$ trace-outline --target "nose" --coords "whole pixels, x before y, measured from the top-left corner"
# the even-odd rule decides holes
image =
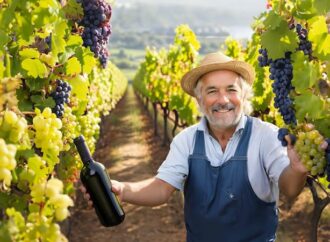
[[[225,104],[229,103],[229,99],[227,95],[224,93],[220,91],[217,96],[217,102],[221,104]]]

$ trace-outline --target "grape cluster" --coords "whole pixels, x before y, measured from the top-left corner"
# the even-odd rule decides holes
[[[312,176],[323,176],[325,173],[330,171],[330,166],[327,167],[327,159],[329,164],[330,154],[330,145],[325,152],[321,147],[321,145],[324,141],[323,137],[315,128],[312,124],[305,124],[297,127],[297,137],[289,133],[288,129],[283,128],[279,129],[278,134],[278,138],[281,142],[283,146],[287,146],[287,141],[283,138],[287,135],[290,135],[291,142],[294,146],[295,143],[295,148],[299,156],[301,161],[306,168],[310,172]],[[329,175],[328,173],[328,180],[330,180]]]
[[[15,145],[11,144],[6,144],[6,143],[1,137],[0,140],[0,155],[1,159],[0,166],[0,182],[2,181],[4,186],[10,186],[12,180],[12,176],[11,172],[16,166],[16,162],[15,158],[16,152],[17,149]]]
[[[271,62],[272,64],[272,60],[268,58],[268,56],[267,49],[261,49],[263,48],[259,49],[259,53],[260,55],[258,57],[259,66],[262,67],[268,66]]]
[[[26,119],[22,117],[17,116],[15,112],[8,110],[7,109],[4,113],[3,117],[0,117],[0,138],[2,138],[8,142],[14,144],[28,144],[30,139],[27,132],[28,126]]]
[[[73,202],[71,198],[67,195],[63,193],[63,182],[56,178],[52,178],[47,181],[43,181],[33,184],[31,191],[32,201],[35,203],[40,203],[45,202],[47,207],[53,207],[55,211],[54,216],[57,221],[61,221],[65,219],[69,214],[68,207],[73,206]]]
[[[270,63],[270,74],[269,78],[274,81],[272,85],[273,91],[275,93],[274,102],[275,100],[274,106],[279,109],[285,123],[286,124],[292,124],[290,123],[296,124],[296,120],[294,110],[292,106],[293,105],[292,101],[289,96],[290,92],[293,88],[291,81],[293,77],[293,68],[290,57],[291,53],[287,52],[285,55],[285,58],[280,58],[275,60]]]
[[[320,148],[320,146],[324,141],[323,136],[315,129],[313,125],[306,124],[302,128],[297,135],[296,149],[302,162],[305,166],[311,173],[312,176],[317,176],[315,175],[323,176],[325,171],[326,165],[325,153],[323,149]]]
[[[57,86],[55,91],[51,93],[51,95],[53,98],[56,104],[52,111],[56,114],[57,117],[60,118],[63,116],[64,112],[64,104],[70,102],[69,95],[70,97],[71,86],[66,82],[61,80],[57,80]]]
[[[307,29],[304,28],[300,25],[302,24],[297,24],[296,27],[296,31],[298,35],[300,42],[299,40],[299,45],[298,49],[304,52],[305,55],[309,56],[310,60],[312,57],[312,45],[310,41],[308,39],[308,33]]]
[[[35,131],[35,139],[34,141],[36,148],[40,148],[44,156],[54,160],[52,161],[59,161],[58,156],[60,152],[63,148],[62,134],[60,130],[62,127],[62,123],[60,119],[56,118],[55,114],[51,112],[51,109],[47,107],[42,112],[38,109],[35,110],[36,115],[33,119],[33,127]],[[48,168],[51,169],[52,167]]]
[[[76,0],[81,3],[84,11],[84,16],[80,23],[80,25],[84,26],[84,30],[82,35],[83,41],[83,45],[86,47],[90,47],[91,51],[94,52],[94,56],[99,59],[103,67],[105,67],[107,63],[108,55],[108,51],[107,46],[111,32],[111,26],[109,21],[111,16],[112,10],[110,5],[104,0]]]

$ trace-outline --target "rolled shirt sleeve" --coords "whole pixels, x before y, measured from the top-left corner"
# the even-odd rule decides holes
[[[261,143],[263,144],[264,149],[262,149],[262,158],[264,162],[264,166],[267,173],[269,177],[270,181],[278,186],[279,178],[283,171],[290,163],[289,159],[287,155],[287,148],[282,146],[280,142],[277,137],[278,133],[278,127],[271,125],[267,125],[271,127],[268,129],[267,136],[264,136]]]
[[[194,133],[189,129],[194,129],[194,127],[191,127],[179,133],[173,140],[170,146],[169,152],[165,160],[159,168],[156,177],[168,183],[177,189],[182,191],[183,189],[185,180],[188,175],[189,170],[188,159],[189,155],[191,152],[191,144],[188,142],[192,142]]]

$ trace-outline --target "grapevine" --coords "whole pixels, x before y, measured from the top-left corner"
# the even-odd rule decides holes
[[[102,68],[97,60],[98,56],[91,52],[90,46],[84,48],[83,29],[79,25],[84,13],[81,5],[74,0],[62,1],[2,1],[0,10],[0,160],[0,241],[67,241],[58,223],[70,217],[69,208],[73,206],[77,183],[81,166],[81,162],[71,141],[82,132],[81,128],[93,121],[86,137],[90,148],[94,147],[98,136],[101,115],[109,114],[126,90],[127,80],[118,68],[106,60],[105,55],[110,28],[109,21],[111,9],[107,4],[106,14],[108,19],[101,24],[106,33],[98,40],[103,49]],[[91,100],[97,100],[94,106]],[[93,73],[104,73],[99,75]]]

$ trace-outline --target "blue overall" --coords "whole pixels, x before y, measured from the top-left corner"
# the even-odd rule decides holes
[[[197,131],[193,154],[189,156],[189,174],[186,181],[184,190],[185,200],[185,205],[184,209],[187,234],[187,242],[263,242],[275,241],[275,235],[278,221],[277,210],[275,202],[265,202],[258,198],[251,187],[248,177],[247,164],[247,151],[252,125],[252,118],[248,117],[247,121],[237,148],[233,157],[219,167],[212,167],[205,153],[205,148],[204,135],[203,131]]]

